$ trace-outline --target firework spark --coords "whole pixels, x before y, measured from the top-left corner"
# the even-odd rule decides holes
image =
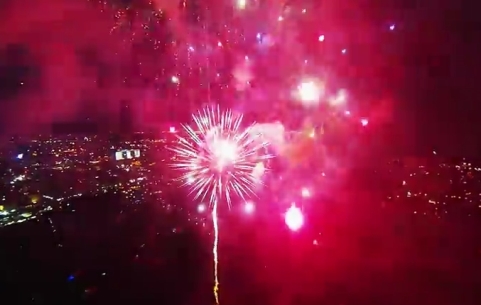
[[[272,157],[266,151],[267,142],[263,140],[262,133],[252,131],[254,124],[243,130],[242,123],[243,116],[234,114],[231,110],[222,112],[219,107],[209,107],[193,115],[194,127],[184,125],[186,137],[179,136],[179,143],[173,150],[177,156],[174,168],[181,170],[183,185],[188,186],[195,199],[204,200],[208,198],[209,203],[212,207],[212,217],[214,232],[213,258],[214,262],[214,286],[213,291],[216,303],[219,304],[218,255],[219,230],[218,223],[218,202],[226,202],[230,208],[232,201],[232,196],[236,196],[245,201],[249,197],[255,194],[255,190],[259,183],[265,167],[264,162]]]
[[[124,42],[128,45],[135,42],[139,43],[142,42],[151,44],[154,50],[159,50],[165,43],[164,38],[166,37],[165,26],[167,18],[164,10],[158,7],[157,3],[151,0],[129,0],[125,1],[111,0],[87,0],[99,6],[100,10],[105,13],[111,14],[113,23],[110,33],[118,32],[124,36]]]

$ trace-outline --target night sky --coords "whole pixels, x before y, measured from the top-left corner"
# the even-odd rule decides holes
[[[341,28],[347,37],[366,36],[372,43],[368,46],[349,38],[347,43],[350,53],[346,61],[339,64],[342,75],[348,79],[351,89],[364,106],[389,112],[389,122],[376,128],[384,129],[386,144],[391,141],[408,153],[426,153],[434,148],[447,155],[468,155],[475,156],[481,152],[481,130],[478,118],[480,66],[478,31],[481,27],[476,9],[465,2],[444,0],[408,1],[367,1],[355,0],[346,2],[327,0],[322,2],[332,28]],[[49,130],[53,123],[64,122],[75,123],[73,129],[89,126],[88,130],[103,131],[118,129],[120,101],[125,98],[135,100],[140,96],[159,96],[155,111],[159,113],[159,122],[170,118],[167,108],[162,101],[163,91],[150,92],[151,82],[139,79],[132,69],[132,62],[142,55],[144,60],[156,60],[157,67],[169,65],[170,58],[161,50],[149,57],[123,45],[121,35],[110,33],[112,20],[88,1],[80,0],[51,0],[47,2],[38,0],[2,1],[0,13],[0,78],[1,128],[3,135]],[[395,35],[378,31],[390,22],[397,24]],[[127,74],[131,79],[128,86],[123,80]]]

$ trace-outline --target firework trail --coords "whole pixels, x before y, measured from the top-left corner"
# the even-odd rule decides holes
[[[213,291],[216,303],[217,304],[219,304],[219,297],[218,292],[219,288],[218,271],[218,254],[217,250],[218,246],[218,233],[219,233],[218,229],[217,208],[217,202],[214,202],[213,206],[212,215],[214,231],[213,257],[214,263],[214,284]]]
[[[260,132],[253,131],[254,124],[244,129],[242,125],[243,116],[235,114],[231,111],[221,111],[219,107],[207,107],[193,116],[194,127],[183,125],[186,136],[178,136],[178,146],[172,149],[176,155],[173,167],[182,171],[181,180],[184,186],[190,187],[190,194],[194,194],[194,199],[207,200],[212,207],[212,218],[214,230],[213,258],[214,262],[214,286],[213,290],[216,303],[219,304],[218,255],[219,228],[218,223],[218,203],[224,201],[231,207],[233,195],[245,201],[250,196],[255,195],[256,186],[260,184],[261,175],[258,168],[264,168],[264,163],[272,156],[266,152],[267,143]]]

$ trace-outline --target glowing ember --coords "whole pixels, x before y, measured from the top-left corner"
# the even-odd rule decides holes
[[[304,222],[304,217],[300,208],[296,207],[293,203],[292,205],[287,211],[285,215],[285,222],[288,227],[291,231],[297,231],[303,226]]]
[[[197,208],[197,211],[200,213],[202,213],[206,211],[206,205],[204,204],[199,204]]]
[[[307,188],[302,188],[301,193],[302,197],[305,198],[309,198],[311,195],[311,193],[309,189]]]
[[[254,212],[255,208],[255,206],[253,202],[246,202],[244,206],[244,211],[248,214],[250,214]]]

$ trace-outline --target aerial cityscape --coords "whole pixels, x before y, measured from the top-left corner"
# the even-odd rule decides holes
[[[136,133],[123,140],[111,135],[105,137],[76,135],[54,136],[40,136],[29,139],[14,138],[3,153],[2,201],[0,222],[4,244],[14,247],[10,255],[18,255],[35,247],[50,255],[73,255],[77,270],[68,270],[68,265],[54,271],[65,276],[65,284],[74,287],[76,292],[48,292],[54,300],[67,300],[78,295],[90,302],[102,302],[112,298],[113,289],[106,278],[119,267],[115,264],[135,264],[136,268],[162,269],[165,263],[165,249],[157,249],[166,239],[185,238],[185,234],[195,234],[204,244],[199,255],[210,256],[206,245],[214,237],[208,203],[188,200],[179,187],[180,183],[171,164],[175,164],[175,154],[170,148],[178,143],[178,128],[170,127],[157,134]],[[454,242],[439,232],[456,234],[451,223],[461,223],[473,232],[463,232],[464,238],[455,242],[462,242],[479,236],[475,228],[481,216],[480,169],[474,162],[466,159],[453,160],[437,156],[429,159],[410,157],[383,160],[375,167],[352,169],[342,185],[329,184],[329,175],[322,173],[322,185],[331,185],[329,191],[312,185],[291,185],[289,192],[298,192],[297,198],[302,202],[309,226],[286,224],[296,230],[302,230],[302,239],[291,240],[287,246],[284,241],[274,242],[272,236],[278,237],[282,219],[283,204],[267,206],[260,203],[266,200],[282,200],[275,172],[268,175],[262,192],[242,204],[236,203],[230,211],[222,210],[221,225],[230,232],[221,233],[220,262],[229,261],[235,244],[240,241],[250,253],[239,254],[250,258],[252,265],[242,267],[256,274],[256,280],[274,281],[277,266],[288,263],[303,264],[317,256],[335,266],[340,277],[339,262],[357,261],[357,255],[363,255],[364,264],[371,264],[369,268],[383,273],[389,265],[409,266],[414,263],[451,269],[457,267],[445,252],[453,246],[440,248],[431,244]],[[99,256],[92,243],[102,242],[108,248],[120,242],[103,230],[111,231],[113,226],[126,231],[124,236],[135,247],[128,251],[131,257],[119,258],[110,263]],[[364,221],[350,215],[354,198],[363,204],[368,220],[376,228],[366,228]],[[140,289],[123,288],[131,294],[117,298],[150,300],[152,293],[148,285]],[[22,234],[31,230],[42,232],[37,241],[16,240],[6,236]],[[384,245],[372,244],[349,245],[363,236],[361,232],[375,236]],[[234,297],[237,283],[226,280],[223,288],[228,291],[226,298]],[[306,289],[316,282],[304,274],[305,279],[295,284]],[[82,251],[94,251],[96,263],[84,261]],[[270,283],[268,291],[256,292],[258,298],[273,298]],[[310,267],[325,272],[335,272],[317,262]],[[186,246],[170,246],[176,258]],[[271,251],[288,251],[273,261]],[[38,297],[46,298],[45,292],[29,295],[32,302]],[[204,300],[209,299],[205,292],[192,288]],[[25,274],[32,271],[20,268],[9,272]],[[167,294],[155,300],[170,300],[175,295]],[[147,228],[135,228],[139,217]],[[262,226],[262,232],[255,234],[253,226]],[[204,264],[197,267],[208,273],[208,266]],[[325,202],[322,206],[312,205],[318,200]],[[400,220],[408,218],[411,225],[406,225]],[[481,252],[481,245],[477,244],[475,254]],[[336,195],[331,192],[347,192],[347,195]],[[289,248],[293,246],[298,248],[294,255]],[[426,225],[436,231],[426,233]],[[142,230],[133,238],[135,230]],[[377,252],[368,255],[362,251]],[[204,279],[200,287],[207,286]],[[463,244],[456,246],[460,252]]]
[[[111,192],[121,194],[127,202],[140,204],[148,199],[160,200],[162,208],[171,208],[164,197],[178,184],[174,167],[176,156],[171,148],[178,142],[177,128],[172,126],[156,135],[144,133],[134,133],[130,139],[121,140],[113,135],[99,136],[67,135],[60,137],[40,135],[32,139],[12,139],[6,150],[2,151],[3,164],[1,214],[0,225],[5,226],[23,222],[41,215],[45,212],[64,208],[72,199],[84,196],[96,196]],[[479,217],[481,212],[481,193],[477,191],[481,186],[481,164],[476,165],[477,160],[445,158],[439,156],[433,151],[433,158],[402,157],[383,160],[375,167],[369,168],[370,173],[363,173],[371,182],[384,185],[384,196],[380,202],[383,208],[402,207],[411,209],[413,214],[438,218],[442,218],[451,211],[457,213],[464,211],[466,217]],[[306,185],[299,188],[300,197],[311,197],[317,190]],[[191,204],[193,220],[201,219],[203,208],[200,201],[198,206]],[[324,179],[328,179],[325,173],[321,173]]]
[[[428,0],[423,2],[302,0],[48,0],[4,1],[0,5],[0,286],[3,304],[29,304],[308,305],[481,305],[481,131],[479,120],[479,42],[476,9],[460,3]]]

